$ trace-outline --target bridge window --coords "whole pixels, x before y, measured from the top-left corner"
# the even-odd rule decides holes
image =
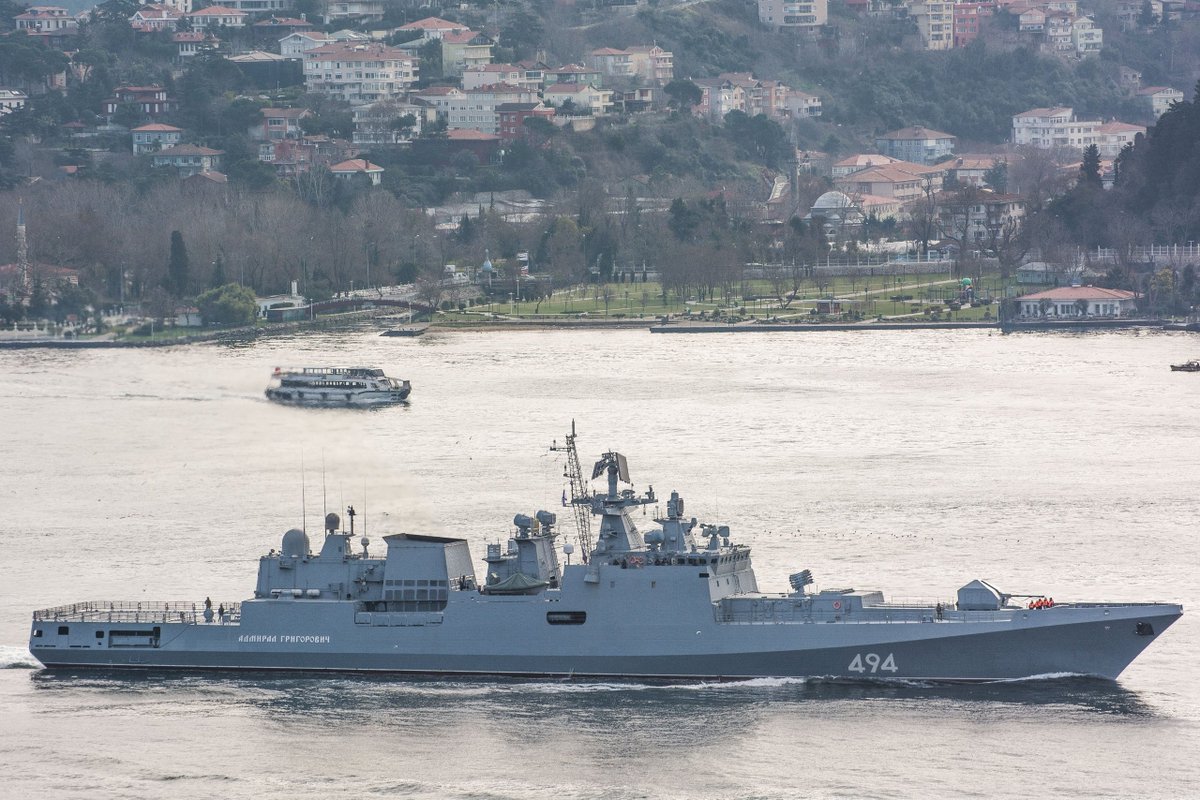
[[[58,626],[58,636],[64,636],[69,634],[69,626]]]

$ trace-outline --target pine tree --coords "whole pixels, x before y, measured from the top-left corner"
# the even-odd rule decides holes
[[[225,271],[222,257],[219,254],[213,264],[213,269],[209,284],[210,288],[219,288],[227,283]]]
[[[178,297],[182,297],[186,293],[189,283],[189,260],[181,231],[176,230],[171,233],[167,281],[169,290]]]
[[[1082,162],[1080,170],[1082,182],[1098,187],[1102,186],[1102,180],[1100,170],[1100,157],[1097,145],[1091,144],[1084,149]]]

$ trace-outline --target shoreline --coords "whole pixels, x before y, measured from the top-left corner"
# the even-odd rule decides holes
[[[620,330],[643,329],[655,334],[706,334],[727,333],[814,332],[948,330],[996,330],[1006,334],[1027,331],[1079,331],[1142,328],[1150,328],[1178,332],[1199,332],[1198,325],[1151,319],[1129,319],[1078,321],[1067,320],[1006,323],[991,321],[818,323],[757,323],[651,322],[645,319],[601,320],[518,320],[501,320],[428,323],[425,332],[543,330]],[[265,327],[247,327],[204,332],[155,340],[111,339],[72,339],[52,338],[0,340],[0,350],[47,349],[109,349],[183,346],[223,341],[237,341],[266,336],[279,336],[312,329],[327,329],[348,326],[375,315],[354,315],[334,319],[280,323]],[[378,332],[382,335],[389,329],[385,328]]]

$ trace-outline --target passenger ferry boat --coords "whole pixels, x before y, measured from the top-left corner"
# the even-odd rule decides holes
[[[366,367],[335,367],[291,369],[276,367],[265,393],[268,399],[285,404],[322,407],[366,407],[403,402],[408,398],[411,388],[409,381],[387,377],[382,369]]]

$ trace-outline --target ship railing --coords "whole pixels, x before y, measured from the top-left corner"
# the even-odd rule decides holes
[[[172,623],[201,624],[208,623],[203,602],[181,601],[151,602],[141,601],[88,601],[33,611],[33,622],[104,622],[127,623]],[[234,624],[240,622],[240,602],[214,604],[211,609],[211,624]],[[219,612],[223,606],[224,616]]]
[[[942,615],[937,617],[936,605],[908,606],[873,605],[863,609],[815,610],[787,603],[765,603],[749,608],[732,608],[719,603],[715,604],[714,613],[716,622],[734,624],[794,624],[799,623],[842,624],[879,624],[954,623],[1010,620],[1017,609],[1004,609],[993,611],[959,611],[944,605]]]

